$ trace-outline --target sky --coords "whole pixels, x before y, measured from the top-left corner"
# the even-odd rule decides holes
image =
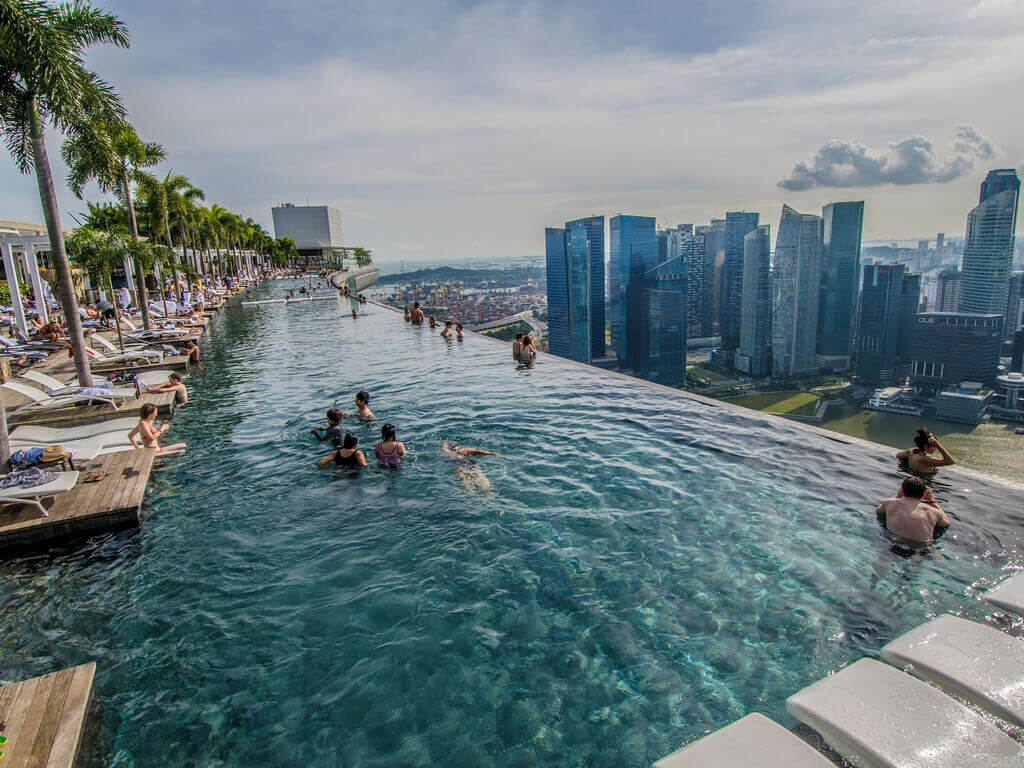
[[[362,245],[384,260],[492,259],[543,253],[543,228],[586,215],[626,213],[656,216],[659,224],[704,223],[728,210],[758,211],[775,232],[783,203],[816,214],[828,201],[865,199],[865,240],[960,236],[987,169],[1024,166],[1024,0],[771,0],[688,0],[487,2],[306,0],[248,2],[97,0],[125,21],[133,39],[131,49],[93,49],[87,61],[120,92],[141,138],[163,144],[169,157],[162,169],[185,174],[214,201],[272,229],[270,208],[281,201],[327,203],[341,209],[345,245]],[[0,160],[0,217],[41,221],[34,178],[20,175],[6,154]],[[60,195],[65,220],[85,207],[62,187]],[[56,177],[63,178],[58,137],[51,133],[48,146]],[[86,199],[102,197],[92,186]]]

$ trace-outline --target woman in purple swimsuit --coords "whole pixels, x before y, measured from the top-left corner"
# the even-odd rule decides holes
[[[404,444],[396,440],[396,434],[394,426],[390,424],[384,424],[381,428],[381,440],[375,444],[375,455],[379,464],[384,467],[397,468],[400,464],[406,452]]]

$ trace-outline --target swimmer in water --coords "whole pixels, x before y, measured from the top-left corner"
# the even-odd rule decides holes
[[[950,519],[935,501],[931,490],[920,477],[908,477],[903,482],[896,495],[882,502],[877,508],[876,512],[884,521],[887,529],[892,533],[912,541],[923,543],[931,541],[938,533],[942,533],[950,524]]]
[[[445,325],[443,329],[440,333],[440,336],[445,339],[450,339],[452,335],[452,327],[453,325],[452,321],[445,321]]]
[[[396,439],[396,432],[394,426],[390,424],[384,424],[381,428],[381,440],[376,443],[374,451],[379,465],[390,468],[397,468],[401,463],[406,453],[405,445]]]
[[[912,471],[923,474],[933,473],[938,467],[952,465],[956,463],[954,459],[927,428],[919,427],[914,438],[915,448],[900,451],[896,454],[897,458],[906,462],[908,466]],[[931,455],[937,450],[942,458],[935,458]]]
[[[496,452],[450,444],[448,440],[442,442],[442,450],[446,458],[451,462],[456,474],[462,482],[468,492],[473,493],[478,491],[489,492],[492,488],[491,482],[471,458],[469,456],[490,456],[497,455]]]
[[[355,416],[366,421],[372,420],[376,417],[368,405],[370,397],[366,391],[360,391],[355,395],[356,411]],[[342,416],[352,418],[354,414],[344,413]]]
[[[407,324],[411,322],[411,313],[410,311],[407,307],[404,312],[404,320]]]
[[[318,461],[318,466],[325,467],[333,462],[335,467],[339,468],[356,469],[368,466],[364,453],[358,449],[358,436],[347,432],[344,436],[341,446],[329,455]]]

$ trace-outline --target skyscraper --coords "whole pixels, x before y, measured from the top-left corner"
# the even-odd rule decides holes
[[[969,213],[963,254],[960,305],[960,312],[1005,314],[1007,309],[1008,287],[1013,257],[1015,227],[1020,183],[1015,170],[1011,169],[991,170],[982,184],[979,204]]]
[[[1022,305],[1024,301],[1024,272],[1016,271],[1011,274],[1008,287],[1008,299],[1004,322],[1004,340],[1009,340],[1013,338],[1013,334],[1021,327]]]
[[[632,368],[639,354],[644,352],[644,340],[647,324],[647,313],[644,308],[645,286],[648,272],[657,266],[658,243],[655,233],[655,219],[651,217],[624,215],[619,214],[610,220],[610,256],[609,271],[611,344],[621,366]],[[638,348],[631,350],[631,343],[635,343]]]
[[[817,366],[826,370],[847,370],[851,365],[860,274],[860,257],[864,201],[831,203],[823,207],[823,253],[816,346]]]
[[[909,375],[912,362],[913,343],[915,324],[914,320],[921,310],[921,277],[920,273],[905,271],[903,276],[900,299],[901,311],[894,366],[894,374],[896,382],[904,382]]]
[[[934,309],[938,311],[953,312],[958,310],[960,298],[961,274],[957,267],[949,267],[941,272],[938,277],[937,284],[936,300]]]
[[[715,263],[714,240],[710,224],[695,227],[694,238],[700,238],[704,249],[702,275],[699,286],[692,282],[688,284],[688,301],[699,301],[701,305],[701,311],[700,332],[691,334],[695,339],[714,336],[715,304]],[[699,257],[695,253],[691,258],[691,264]],[[699,297],[694,295],[697,290],[701,291]]]
[[[605,216],[593,216],[567,222],[565,227],[571,240],[582,245],[585,241],[588,257],[590,284],[589,294],[590,316],[590,354],[591,360],[605,356],[606,336],[605,288]]]
[[[685,269],[687,294],[686,301],[686,322],[688,338],[698,338],[711,335],[710,331],[705,335],[705,322],[710,320],[710,309],[707,305],[707,300],[710,296],[710,286],[706,285],[707,273],[707,264],[705,244],[705,234],[693,234],[693,225],[680,225],[674,230],[669,233],[668,258],[680,260]]]
[[[770,240],[770,229],[768,225],[762,225],[747,234],[744,239],[744,247],[741,320],[739,345],[735,359],[735,368],[755,376],[767,376],[770,372],[770,346],[772,339],[772,296]]]
[[[778,231],[772,280],[773,286],[772,347],[774,377],[787,377],[817,371],[815,355],[822,264],[823,218],[812,214],[802,214],[784,204]]]
[[[872,385],[888,385],[897,382],[896,372],[901,325],[912,324],[915,315],[905,316],[905,293],[902,288],[905,271],[904,264],[872,264],[863,267],[863,288],[861,294],[858,329],[856,337],[856,355],[855,372],[857,377]]]
[[[1003,314],[923,312],[917,315],[914,329],[911,380],[911,385],[939,390],[966,381],[979,382],[990,387],[995,385],[1002,335]]]
[[[645,274],[642,302],[630,305],[630,311],[646,313],[646,326],[642,322],[634,323],[628,318],[628,324],[637,326],[638,331],[630,342],[631,366],[635,375],[670,386],[682,385],[686,380],[687,264],[680,256],[671,257]]]
[[[709,227],[709,235],[706,239],[706,247],[707,257],[711,264],[712,296],[712,321],[713,327],[720,335],[724,322],[723,315],[725,307],[724,294],[725,272],[724,268],[726,233],[726,219],[711,219]]]
[[[744,241],[746,234],[757,228],[760,214],[744,212],[727,212],[725,231],[725,257],[723,269],[722,318],[722,348],[726,350],[735,350],[738,346],[741,315],[743,271]]]
[[[549,351],[553,354],[586,363],[604,354],[604,237],[603,216],[566,222],[565,228],[546,228],[545,233],[549,328]],[[595,270],[599,273],[595,280]]]

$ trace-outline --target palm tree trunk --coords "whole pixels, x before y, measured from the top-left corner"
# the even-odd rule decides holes
[[[34,97],[30,106],[30,132],[33,148],[33,158],[44,216],[50,242],[52,259],[58,286],[58,290],[80,385],[84,387],[91,387],[93,382],[77,303],[68,258],[66,253],[52,176],[45,145],[43,130]]]
[[[150,329],[152,325],[148,305],[148,299],[141,262],[137,257],[133,257],[136,276],[136,290],[143,321],[144,329]],[[122,167],[122,180],[129,217],[129,221],[132,233],[136,242],[140,242],[130,183],[126,169]]]
[[[6,414],[6,409],[2,398],[0,398],[0,466],[6,465],[10,458],[10,449],[8,429]]]
[[[115,306],[115,325],[117,332],[119,347],[122,354],[124,353],[124,345],[120,319],[119,315],[116,310],[116,294],[115,294],[110,273],[107,273],[108,284],[111,294],[111,299]]]

